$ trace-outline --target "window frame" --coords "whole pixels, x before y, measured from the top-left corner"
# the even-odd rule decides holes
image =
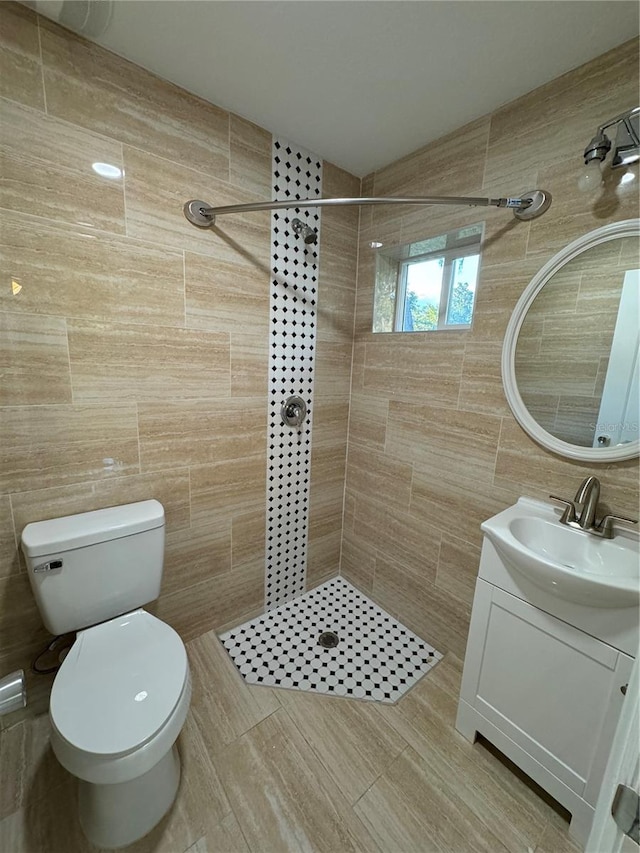
[[[471,322],[468,324],[450,324],[446,323],[453,282],[455,260],[477,255],[479,259],[476,286],[479,278],[481,257],[482,233],[456,241],[443,249],[399,259],[396,285],[395,306],[392,333],[425,333],[440,331],[468,330],[472,328],[473,318],[475,311],[475,290]],[[403,328],[404,324],[408,271],[409,265],[439,258],[444,258],[442,274],[442,284],[438,309],[438,322],[435,329],[409,330]]]

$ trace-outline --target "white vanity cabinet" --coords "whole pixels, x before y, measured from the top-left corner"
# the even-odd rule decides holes
[[[571,833],[580,844],[586,842],[617,721],[620,713],[633,662],[629,641],[629,630],[623,631],[623,642],[616,642],[616,612],[580,606],[581,618],[570,620],[577,606],[555,601],[551,597],[504,564],[490,542],[485,539],[473,606],[456,728],[472,742],[479,732],[572,813]],[[583,629],[592,625],[603,629],[604,640]],[[634,623],[629,612],[621,619],[626,625]],[[627,647],[626,651],[612,644],[611,640]]]

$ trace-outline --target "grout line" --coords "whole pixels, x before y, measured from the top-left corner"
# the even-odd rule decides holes
[[[243,828],[242,823],[232,804],[223,780],[222,780],[218,774],[218,778],[222,786],[229,804],[230,810],[229,814],[233,816],[244,840],[248,850],[254,853],[249,843],[249,840]],[[259,851],[255,851],[255,853],[259,853]]]
[[[219,406],[221,402],[226,402],[236,411],[239,404],[245,402],[249,405],[263,404],[263,397],[250,397],[244,395],[232,398],[227,396],[174,398],[160,397],[151,399],[133,400],[110,397],[102,398],[92,398],[87,401],[74,401],[70,403],[55,403],[35,404],[31,403],[6,405],[0,406],[0,410],[30,409],[41,409],[64,408],[76,405],[86,408],[103,408],[108,405],[122,407],[133,405],[152,406],[168,406],[199,404],[208,404]],[[242,458],[250,458],[262,455],[260,450],[247,454]],[[198,463],[204,465],[216,464],[215,462]],[[186,464],[174,467],[188,467]]]
[[[29,225],[41,225],[53,231],[63,232],[65,237],[72,237],[77,238],[86,235],[89,226],[78,226],[77,223],[64,220],[57,220],[44,217],[25,211],[18,211],[7,208],[0,207],[0,214],[8,214],[12,220],[23,217],[30,221]],[[168,247],[163,243],[145,238],[131,237],[125,233],[106,230],[98,227],[90,226],[92,234],[95,238],[102,237],[111,240],[118,240],[155,247],[163,248],[169,254],[178,255],[185,250],[181,248]],[[188,249],[190,251],[203,257],[212,258],[213,254],[198,252]]]
[[[350,377],[346,439],[341,520],[340,550],[338,566],[338,576],[342,575],[342,557],[344,541],[344,529],[346,509],[346,497],[347,474],[349,462],[350,440],[349,441],[351,422],[353,386],[353,379],[356,337],[356,322],[360,257],[360,242],[358,238],[362,213],[362,206],[358,211],[358,230],[356,234],[356,266],[351,337],[351,354]],[[360,197],[362,193],[362,179],[360,185]]]
[[[229,540],[229,545],[230,571],[233,572],[237,569],[241,568],[234,565],[234,542],[233,525],[234,515],[232,514],[229,518],[228,524]],[[189,500],[191,499],[191,495],[189,493]]]
[[[231,174],[232,170],[231,153],[231,119],[232,113],[228,111],[227,128],[227,182],[231,185]]]
[[[186,286],[186,250],[183,249],[182,254],[183,282],[183,299],[184,321],[184,329],[188,328],[186,320],[187,314]],[[231,333],[229,333],[229,347],[231,351]]]
[[[189,525],[188,529],[193,529],[192,508],[192,491],[191,474],[191,470],[192,466],[188,465],[186,471],[187,469],[188,489],[188,498],[189,520]],[[231,565],[231,569],[233,568]]]
[[[381,602],[376,599],[376,579],[378,567],[378,562],[380,558],[380,552],[378,548],[373,548],[373,564],[371,580],[371,592],[367,593],[378,606],[382,606]],[[390,610],[387,611],[393,616]]]
[[[495,485],[496,475],[497,461],[501,445],[501,441],[505,417],[500,417],[500,426],[495,455],[492,476],[492,484]]]
[[[122,167],[122,187],[123,207],[124,225],[125,237],[129,237],[129,232],[127,211],[126,192],[126,174],[124,154],[124,145],[120,142],[120,159]]]
[[[351,809],[360,798],[353,803],[351,803],[347,792],[342,789],[336,777],[332,774],[330,766],[325,763],[319,751],[309,739],[290,714],[288,709],[290,702],[282,706],[289,720],[310,750],[312,754],[322,769],[329,782],[334,786],[337,791],[339,796],[343,799]],[[327,789],[322,779],[316,775],[305,761],[306,768],[310,770],[318,781],[325,795],[331,796],[331,789]],[[334,699],[344,697],[330,697]],[[294,692],[304,692],[302,691],[291,691]]]
[[[526,222],[527,228],[527,236],[523,260],[526,261],[529,254],[529,246],[531,234],[531,221]],[[539,186],[539,180],[538,182],[539,174],[539,169],[535,174],[535,186]],[[551,257],[550,253],[545,253],[545,257]]]
[[[75,481],[62,484],[56,484],[37,489],[24,489],[20,491],[15,491],[11,493],[14,496],[32,495],[48,491],[58,491],[70,487],[88,486],[93,487],[103,484],[107,484],[135,477],[163,474],[170,474],[174,477],[177,472],[184,472],[189,470],[185,465],[180,468],[165,469],[157,471],[146,472],[142,474],[139,472],[130,472],[119,475],[113,475],[96,479]],[[189,529],[186,527],[176,528],[171,531]],[[200,583],[207,582],[202,580]]]
[[[195,334],[223,336],[227,337],[231,334],[226,331],[218,331],[205,329],[186,327],[179,325],[168,325],[156,322],[148,323],[136,322],[132,319],[121,320],[116,317],[102,318],[96,315],[88,316],[80,315],[40,313],[33,311],[25,312],[8,310],[0,312],[17,316],[48,317],[76,321],[90,325],[97,325],[110,327],[117,326],[133,326],[137,329],[164,329],[175,332],[179,330]],[[230,395],[218,395],[217,399],[222,397]],[[158,399],[165,400],[166,396]]]
[[[413,495],[414,480],[415,472],[415,464],[411,462],[410,468],[411,466],[411,475],[409,483],[409,503],[406,511],[410,514]]]
[[[221,752],[225,752],[231,747],[239,741],[246,735],[252,732],[265,721],[281,711],[286,711],[285,707],[280,702],[277,698],[278,707],[266,714],[259,720],[254,723],[247,729],[240,734],[232,741],[223,746]],[[258,689],[262,689],[262,685],[248,685],[240,673],[236,670],[237,674],[242,680],[244,687],[258,687]],[[269,689],[274,693],[274,690],[265,685]],[[224,649],[225,654],[227,654],[226,649]]]
[[[229,181],[221,177],[219,172],[210,172],[203,169],[187,165],[185,162],[171,159],[162,155],[141,147],[133,143],[120,140],[114,137],[103,136],[105,138],[115,142],[119,142],[125,146],[146,156],[157,159],[164,163],[170,163],[181,168],[198,175],[200,183],[205,179],[209,179],[246,194],[251,192],[244,187],[233,184]],[[217,149],[213,148],[213,153],[225,158],[229,165],[229,156],[224,154],[224,149]],[[66,122],[83,130],[87,130],[84,126]],[[86,131],[88,132],[95,133],[94,131]]]
[[[71,405],[76,404],[75,395],[74,396],[73,378],[70,355],[69,339],[69,335],[67,317],[63,315],[62,319],[64,323],[66,348],[69,374],[69,382],[71,397]]]
[[[469,546],[473,548],[479,552],[481,549],[481,544],[475,543],[456,534],[446,534],[451,538],[457,541]],[[444,534],[443,537],[444,540]]]
[[[433,581],[433,586],[438,588],[438,576],[440,568],[440,560],[442,551],[443,535],[442,531],[440,529],[438,532],[439,535],[437,551],[437,557],[435,561],[435,573]],[[458,596],[453,596],[456,598]]]
[[[562,395],[558,393],[558,398],[556,404],[554,415],[554,428],[557,428],[557,423],[559,412],[560,402]],[[595,387],[597,379],[597,373],[594,382],[594,386],[593,390],[595,394]]]
[[[390,403],[395,400],[398,401],[393,392],[390,397],[387,392],[384,400],[386,408],[384,428],[385,432],[384,441],[382,451],[384,455],[393,456],[395,455],[388,450],[389,432],[389,425]],[[363,363],[363,366],[366,361],[368,344],[364,343],[365,351]],[[415,464],[412,460],[412,483],[413,481],[413,469],[415,468]]]
[[[218,826],[229,814],[233,816],[245,840],[248,849],[251,849],[240,818],[233,805],[229,790],[222,775],[216,771],[217,778],[224,792],[226,800],[229,806],[229,810],[222,820],[218,822]],[[266,715],[245,731],[240,734],[229,743],[222,746],[220,753],[226,752],[233,746],[241,741],[245,736],[251,732],[267,719],[283,708],[280,704],[275,710]],[[216,755],[213,755],[206,749],[209,758],[215,769],[216,760],[215,762]],[[194,722],[198,731],[200,727],[194,718]],[[226,655],[226,650],[223,650]]]
[[[138,455],[138,465],[139,473],[143,473],[142,468],[142,462],[140,440],[139,415],[139,401],[134,401],[135,410],[136,416],[136,431],[137,435]]]
[[[83,133],[110,143],[122,144],[120,140],[114,137],[108,136],[84,126],[49,113],[45,113],[41,110],[27,105],[20,101],[17,101],[3,94],[0,98],[0,103],[7,101],[37,116],[41,119],[46,116],[50,122],[57,123],[66,127],[74,129],[76,132]]]
[[[0,106],[4,103],[23,109],[41,118],[46,117],[46,113],[42,110],[28,105],[21,101],[15,99],[6,94],[0,95]]]
[[[486,176],[488,164],[488,159],[490,139],[491,135],[492,124],[494,116],[495,111],[489,115],[489,119],[486,139],[484,159],[484,163],[481,187],[482,191],[485,191],[486,183]]]
[[[390,723],[389,725],[393,728],[394,732],[405,742],[405,747],[386,765],[384,769],[350,807],[354,810],[356,806],[393,764],[405,754],[411,747],[409,743],[399,731]]]
[[[465,336],[463,343],[462,360],[461,358],[460,374],[458,378],[458,392],[456,400],[455,409],[458,411],[465,411],[460,408],[460,404],[462,392],[462,385],[464,377],[464,372],[465,362],[467,355],[467,346],[468,336]]]
[[[48,111],[46,90],[44,74],[44,65],[42,47],[42,40],[40,20],[41,20],[40,15],[36,15],[36,24],[38,36],[38,46],[40,63],[44,108],[44,114],[48,116]]]
[[[192,247],[174,246],[144,237],[130,236],[123,232],[109,231],[102,228],[91,226],[92,236],[122,240],[153,247],[162,248],[167,254],[178,255],[185,251],[211,261],[219,256],[217,247],[213,247],[211,252],[202,251]],[[87,233],[86,227],[81,231],[77,223],[64,220],[57,220],[39,216],[25,211],[15,210],[0,207],[0,214],[5,213],[13,219],[21,217],[25,217],[39,224],[44,222],[44,227],[48,227],[52,230],[62,231],[67,236],[77,237]],[[269,272],[264,266],[257,255],[249,255],[250,248],[243,256],[243,261],[232,261],[228,263],[240,263],[252,268],[256,268],[260,274]]]
[[[198,175],[201,181],[203,177],[211,179],[218,183],[224,184],[233,190],[238,190],[246,195],[250,192],[244,187],[233,184],[228,180],[221,178],[219,172],[207,171],[187,165],[183,161],[173,160],[131,143],[124,141],[120,138],[93,129],[80,123],[71,121],[48,112],[44,113],[50,120],[74,129],[78,132],[87,134],[105,141],[128,147],[143,154],[175,165]],[[8,101],[40,117],[44,116],[43,111],[25,104],[3,94],[0,98],[0,102]],[[223,148],[213,148],[213,153],[227,160],[228,165],[229,159]],[[44,67],[42,62],[41,64],[44,72]]]
[[[14,545],[16,551],[18,564],[18,573],[22,573],[22,565],[19,550],[18,533],[16,528],[14,506],[13,508],[12,494],[8,494],[9,505],[11,520]],[[9,576],[11,576],[11,572]]]

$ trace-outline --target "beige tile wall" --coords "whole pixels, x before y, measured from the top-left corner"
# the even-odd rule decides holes
[[[311,485],[307,561],[307,585],[316,585],[335,574],[340,561],[344,488],[350,395],[350,387],[356,280],[359,212],[358,208],[325,208],[322,213],[318,291],[318,327],[317,331],[311,464]],[[359,196],[360,181],[347,173],[325,162],[323,169],[323,196],[328,197]]]
[[[184,222],[183,200],[197,195],[223,204],[270,197],[270,135],[37,17],[17,4],[3,3],[0,12],[0,264],[0,347],[3,367],[0,403],[0,672],[25,665],[46,640],[16,548],[20,531],[29,521],[156,496],[167,512],[166,575],[157,611],[188,639],[259,611],[263,598],[269,240],[268,214],[235,215],[204,234]],[[308,572],[311,585],[334,575],[341,555],[343,573],[442,648],[463,652],[480,544],[478,523],[522,494],[570,493],[589,467],[561,460],[535,446],[514,423],[501,391],[500,345],[513,305],[535,271],[566,242],[603,222],[637,215],[637,189],[612,175],[600,200],[586,199],[575,190],[581,150],[598,123],[637,101],[637,43],[630,43],[363,180],[362,194],[503,194],[541,185],[554,193],[554,205],[545,218],[527,225],[494,210],[487,215],[476,320],[471,332],[405,337],[371,335],[373,256],[366,246],[373,237],[390,245],[432,235],[483,218],[473,210],[349,209],[322,213]],[[637,511],[637,464],[599,467],[607,506],[631,513]],[[325,162],[324,195],[358,195],[360,181]],[[108,182],[90,169],[99,160],[124,168],[125,179]]]
[[[203,232],[186,223],[181,206],[195,196],[221,204],[271,198],[271,136],[266,131],[195,97],[14,4],[0,4],[0,360],[0,673],[25,665],[46,640],[16,547],[22,527],[31,521],[154,497],[164,503],[167,520],[166,574],[156,611],[188,639],[261,610],[263,602],[270,226],[268,212],[224,218],[214,230]],[[340,549],[355,290],[358,210],[326,214],[322,229],[309,571],[312,583],[337,573]],[[360,181],[325,162],[324,189],[330,195],[358,195]],[[106,180],[91,170],[94,162],[107,162],[124,170],[124,179]]]
[[[582,477],[595,471],[603,482],[603,507],[638,516],[638,462],[596,466],[562,460],[534,444],[513,420],[502,391],[500,365],[502,339],[514,305],[534,273],[567,242],[607,222],[638,216],[638,167],[630,169],[636,180],[621,184],[623,170],[608,174],[603,194],[592,198],[577,191],[583,149],[599,124],[639,102],[637,41],[632,41],[364,179],[362,195],[513,195],[538,186],[550,191],[555,201],[546,216],[530,223],[516,221],[504,211],[448,208],[369,208],[362,211],[342,564],[342,573],[438,646],[463,655],[481,543],[479,523],[524,494],[545,498],[550,492],[572,496]],[[473,327],[470,331],[405,334],[371,334],[374,261],[368,242],[376,239],[390,246],[440,234],[450,229],[485,220],[482,268]]]

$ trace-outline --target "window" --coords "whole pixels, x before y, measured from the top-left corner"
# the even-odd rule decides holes
[[[480,261],[480,247],[483,225],[479,224],[461,229],[433,238],[377,251],[373,332],[425,332],[449,329],[467,329],[471,327]]]

